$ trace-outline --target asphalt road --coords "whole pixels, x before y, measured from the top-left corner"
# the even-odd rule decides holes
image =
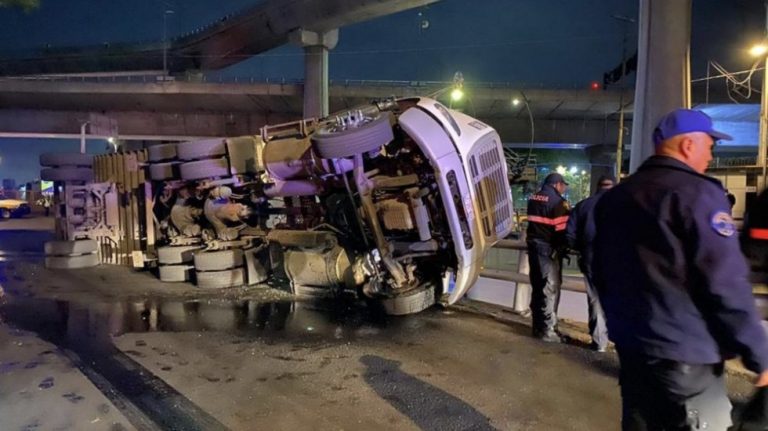
[[[391,318],[352,302],[312,303],[294,302],[272,289],[256,288],[203,293],[191,286],[162,284],[149,273],[108,266],[83,270],[51,271],[42,267],[38,257],[8,253],[0,262],[0,283],[6,293],[0,306],[0,430],[54,429],[285,430],[619,430],[620,405],[615,354],[591,352],[578,342],[561,345],[546,344],[530,338],[528,322],[497,309],[495,318],[466,305],[446,310],[434,308],[413,316]],[[749,384],[739,377],[729,379],[734,399],[739,400],[749,391]],[[38,241],[38,237],[16,233],[16,240]],[[14,242],[16,249],[35,248]]]

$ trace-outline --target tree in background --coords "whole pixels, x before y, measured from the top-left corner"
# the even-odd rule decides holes
[[[40,0],[0,0],[0,8],[5,7],[16,7],[21,8],[25,11],[28,12],[38,8],[40,5]]]

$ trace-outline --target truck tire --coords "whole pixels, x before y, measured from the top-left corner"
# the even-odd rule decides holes
[[[194,257],[193,253],[201,247],[193,244],[192,246],[166,246],[157,248],[158,261],[160,265],[169,264],[180,264],[193,261]]]
[[[225,140],[220,138],[186,142],[177,144],[176,151],[179,159],[185,161],[198,160],[223,156],[226,154]]]
[[[151,162],[157,162],[175,159],[177,157],[176,144],[172,143],[168,144],[155,145],[147,147],[148,159]]]
[[[153,180],[158,181],[168,180],[176,178],[176,175],[174,167],[177,163],[169,162],[162,163],[154,163],[149,165],[150,178]]]
[[[73,153],[44,153],[39,156],[40,165],[46,167],[87,167],[89,168],[93,166],[93,155],[89,154]]]
[[[320,157],[327,159],[347,157],[362,153],[373,151],[392,141],[394,137],[389,114],[380,113],[372,120],[358,127],[339,131],[323,128],[315,132],[311,139],[315,149]]]
[[[180,177],[184,180],[196,180],[217,177],[230,177],[229,165],[226,158],[220,158],[218,159],[209,159],[183,163],[180,166]]]
[[[45,267],[51,269],[76,269],[94,267],[99,265],[99,256],[96,252],[91,254],[86,254],[74,256],[49,256],[45,257]]]
[[[46,168],[42,169],[40,175],[41,179],[47,181],[73,181],[92,182],[94,179],[94,174],[92,168],[72,167],[66,166],[68,167]]]
[[[86,240],[64,241],[51,241],[45,242],[44,247],[45,254],[49,256],[68,256],[95,253],[98,249],[98,245],[96,241],[91,239],[84,239]]]
[[[194,266],[197,271],[219,271],[243,266],[243,251],[240,249],[229,249],[225,250],[194,253]]]
[[[1,210],[0,208],[0,218],[5,219],[10,219],[12,216],[12,214],[11,210],[6,208],[2,208]]]
[[[220,271],[196,272],[197,286],[205,289],[217,289],[235,287],[241,286],[245,284],[244,272],[242,268],[236,268]]]
[[[161,265],[159,268],[159,279],[164,282],[185,282],[190,280],[193,267],[189,265]]]
[[[435,295],[434,286],[428,286],[415,289],[393,298],[386,298],[381,300],[382,305],[387,314],[392,315],[404,315],[418,313],[430,307],[435,304]]]

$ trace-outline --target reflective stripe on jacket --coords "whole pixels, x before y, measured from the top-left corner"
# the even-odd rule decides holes
[[[556,248],[564,247],[565,243],[565,231],[568,220],[569,206],[566,200],[550,185],[544,185],[540,191],[532,195],[528,201],[527,220],[528,218],[527,240],[531,241],[535,240],[545,242]]]

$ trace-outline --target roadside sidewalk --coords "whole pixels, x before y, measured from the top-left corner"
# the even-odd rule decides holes
[[[136,430],[125,417],[81,372],[67,355],[52,344],[42,340],[33,333],[15,329],[0,321],[0,430],[55,430],[59,429],[113,431]]]
[[[473,300],[463,300],[454,306],[460,309],[472,313],[476,313],[489,316],[499,321],[516,324],[530,326],[530,318],[522,316],[508,308]],[[567,344],[576,345],[587,349],[591,341],[587,324],[566,319],[560,319],[558,326],[560,331],[567,339]],[[738,358],[732,360],[726,361],[726,369],[728,374],[734,376],[744,379],[751,382],[756,376],[754,373],[746,369]],[[611,342],[608,352],[612,353],[615,351]]]

